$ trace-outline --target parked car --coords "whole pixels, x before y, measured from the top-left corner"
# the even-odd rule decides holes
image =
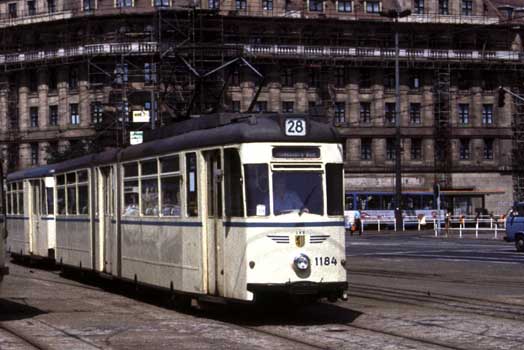
[[[516,202],[513,207],[508,213],[506,217],[506,236],[504,239],[508,242],[515,242],[516,250],[519,252],[524,252],[524,202]]]

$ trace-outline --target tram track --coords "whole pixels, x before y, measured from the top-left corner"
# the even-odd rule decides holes
[[[349,296],[375,300],[383,302],[393,302],[399,304],[414,306],[422,306],[434,309],[451,311],[510,320],[524,320],[524,305],[507,303],[484,299],[476,298],[468,298],[461,296],[452,295],[437,293],[432,293],[429,291],[420,291],[396,288],[391,288],[379,287],[371,285],[352,283],[349,290]]]
[[[42,343],[37,339],[16,329],[15,327],[9,325],[4,322],[0,322],[0,329],[20,340],[31,347],[40,350],[55,350],[47,345]]]

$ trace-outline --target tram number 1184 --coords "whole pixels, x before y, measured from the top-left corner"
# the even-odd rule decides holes
[[[318,266],[322,266],[337,265],[337,261],[335,257],[315,257],[315,265]]]

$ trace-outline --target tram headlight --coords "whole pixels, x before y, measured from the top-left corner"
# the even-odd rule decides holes
[[[294,258],[294,264],[297,270],[302,271],[309,269],[310,265],[310,260],[308,256],[304,254],[300,254]]]

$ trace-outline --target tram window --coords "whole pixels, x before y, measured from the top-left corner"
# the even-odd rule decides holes
[[[7,212],[8,214],[12,214],[12,193],[8,193],[6,197],[7,197]]]
[[[434,199],[432,195],[426,195],[422,196],[422,209],[434,209]]]
[[[170,177],[162,177],[161,180],[162,209],[162,216],[181,216],[180,188],[181,176],[172,176]]]
[[[345,199],[345,210],[354,210],[354,205],[353,201],[354,199],[354,195],[352,194],[346,194]]]
[[[72,184],[76,183],[76,174],[74,173],[68,173],[66,176],[67,184]]]
[[[269,195],[268,172],[268,164],[244,164],[244,173],[246,180],[246,192],[247,216],[265,216],[269,215]]]
[[[47,207],[48,215],[53,215],[54,213],[54,203],[53,188],[46,188],[46,193]]]
[[[394,203],[394,199],[393,195],[382,195],[381,200],[381,208],[379,209],[386,210],[394,210],[395,208]]]
[[[46,195],[47,194],[45,190],[45,183],[42,179],[40,182],[40,189],[41,193],[40,197],[41,201],[41,211],[43,215],[48,215]]]
[[[180,169],[179,157],[180,156],[176,155],[174,156],[164,157],[160,159],[161,165],[161,172],[163,173],[178,172]]]
[[[187,212],[188,216],[198,216],[198,207],[197,184],[197,174],[196,153],[187,153],[186,156],[186,169],[187,199]]]
[[[58,214],[61,215],[65,214],[66,213],[65,196],[65,188],[61,187],[63,188],[57,188],[57,204]]]
[[[273,172],[273,211],[275,215],[285,214],[290,212],[301,211],[320,215],[324,215],[323,194],[322,172],[317,172],[296,171],[292,172]]]
[[[243,196],[242,185],[241,164],[238,150],[234,149],[224,149],[224,163],[225,197],[225,208],[226,216],[231,217],[243,217]]]
[[[379,210],[380,208],[380,196],[378,195],[368,195],[366,199],[366,210]]]
[[[77,213],[76,192],[76,186],[67,186],[67,214],[72,215],[76,215]]]
[[[124,181],[124,204],[123,211],[124,209],[123,215],[130,216],[139,216],[139,211],[138,180],[132,180],[130,181]]]
[[[421,208],[420,203],[420,195],[404,195],[402,196],[403,204],[403,208],[407,210],[412,210]]]
[[[327,203],[327,211],[328,215],[343,215],[343,200],[344,202],[343,193],[343,164],[326,164],[326,181]]]
[[[89,214],[89,197],[88,186],[86,185],[79,185],[78,188],[78,208],[79,214],[85,215]]]
[[[156,177],[155,178],[141,179],[141,202],[142,214],[146,216],[158,216],[158,181]]]
[[[18,195],[18,199],[19,209],[18,213],[22,215],[24,214],[24,202],[23,183],[20,182],[18,185],[18,190],[19,188]]]
[[[123,165],[124,171],[124,177],[134,177],[138,176],[138,167],[137,163],[133,162],[134,163],[128,163]]]
[[[18,206],[18,194],[17,192],[13,192],[12,194],[13,200],[13,214],[17,214],[19,213]]]
[[[155,158],[154,160],[150,160],[141,162],[141,175],[152,175],[157,174],[157,161]]]
[[[57,181],[57,186],[64,185],[65,183],[65,175],[60,175],[56,177]]]
[[[85,171],[79,171],[78,174],[78,181],[79,183],[83,182],[87,182],[88,180],[88,175],[87,170],[83,170]]]

